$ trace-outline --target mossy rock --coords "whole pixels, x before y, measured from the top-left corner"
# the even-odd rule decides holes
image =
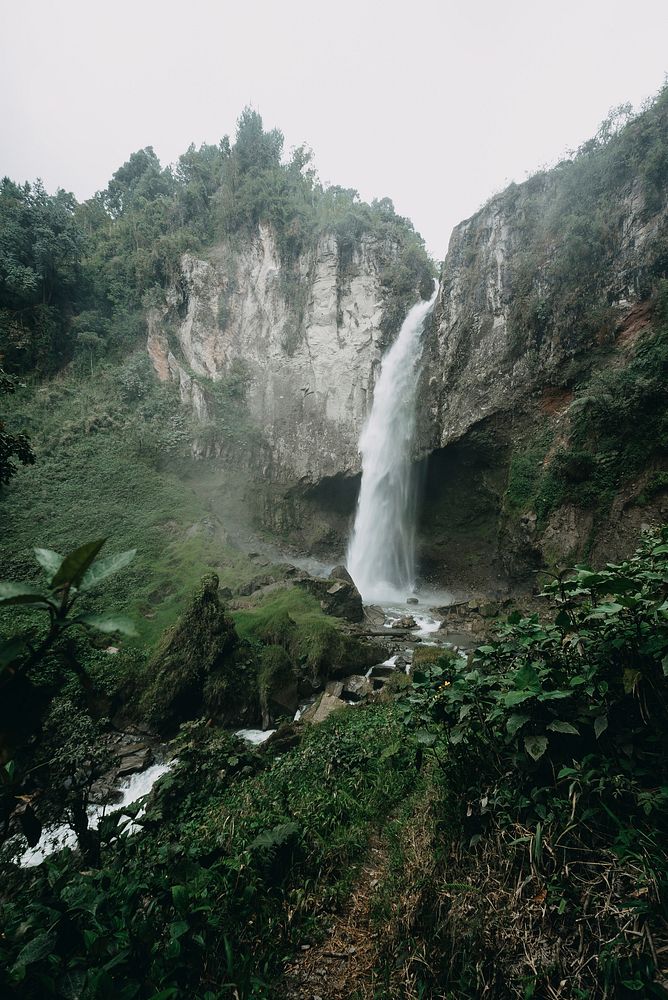
[[[221,606],[218,595],[218,577],[213,573],[203,578],[184,613],[163,635],[147,666],[147,676],[152,680],[142,699],[142,706],[149,722],[161,732],[171,732],[183,721],[205,714],[213,714],[226,721],[244,721],[257,706],[257,691],[254,662],[247,649],[240,644],[233,621]]]
[[[270,645],[263,648],[260,655],[260,663],[258,675],[258,685],[263,724],[268,726],[274,714],[286,714],[293,715],[299,704],[298,673],[285,649],[280,645]]]
[[[422,645],[416,647],[413,652],[412,667],[414,671],[417,668],[432,664],[442,659],[453,660],[457,658],[456,652],[452,649],[447,647],[431,646]]]

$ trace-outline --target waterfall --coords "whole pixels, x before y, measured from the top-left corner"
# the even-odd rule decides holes
[[[347,556],[347,568],[366,602],[405,601],[415,584],[415,527],[417,486],[411,458],[415,424],[415,399],[419,373],[420,339],[425,320],[433,307],[437,292],[436,288],[431,299],[415,304],[407,315],[395,341],[383,359],[375,388],[372,409],[361,434],[359,448],[362,458],[362,476],[357,511]]]

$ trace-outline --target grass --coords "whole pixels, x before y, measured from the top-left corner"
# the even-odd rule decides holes
[[[82,995],[230,997],[258,1000],[278,996],[275,985],[285,962],[303,942],[317,939],[348,892],[372,832],[405,799],[415,781],[414,746],[392,706],[376,706],[340,712],[321,725],[305,728],[299,745],[276,753],[247,751],[234,739],[197,723],[182,735],[177,768],[163,780],[146,816],[147,830],[135,838],[116,840],[105,849],[102,870],[79,871],[76,857],[66,852],[42,868],[14,872],[7,894],[0,894],[4,932],[0,944],[0,988],[19,989],[26,1000],[63,995],[65,980],[74,979]],[[49,937],[49,954],[42,949],[48,912],[62,914],[68,933]],[[20,962],[32,940],[30,965]]]
[[[257,572],[249,560],[227,543],[223,526],[211,513],[206,499],[197,488],[202,470],[187,456],[189,431],[174,387],[158,385],[141,357],[135,356],[122,364],[101,366],[93,380],[68,371],[36,389],[28,388],[4,401],[8,424],[31,435],[37,458],[35,465],[20,470],[8,488],[0,492],[2,576],[11,579],[35,579],[37,572],[32,550],[37,545],[65,552],[92,538],[107,536],[106,554],[136,547],[138,555],[127,570],[104,585],[104,608],[132,614],[138,622],[141,643],[152,645],[183,608],[188,597],[205,572],[216,571],[223,585],[237,585]]]
[[[356,672],[379,661],[379,651],[377,647],[362,642],[346,634],[336,620],[324,614],[317,599],[298,586],[276,590],[260,598],[252,606],[232,612],[239,637],[251,642],[282,646],[290,656],[294,664],[313,680],[325,678],[333,668]]]

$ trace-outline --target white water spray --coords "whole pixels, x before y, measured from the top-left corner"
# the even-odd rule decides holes
[[[415,584],[415,524],[417,492],[411,457],[415,423],[415,399],[419,373],[420,339],[425,320],[433,307],[437,292],[436,288],[431,299],[417,304],[411,308],[393,345],[383,359],[375,389],[372,410],[362,432],[359,446],[362,457],[362,477],[357,511],[347,557],[348,569],[365,601],[379,603],[406,599]]]

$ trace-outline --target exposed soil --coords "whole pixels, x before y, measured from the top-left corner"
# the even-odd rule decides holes
[[[280,994],[281,1000],[373,1000],[374,973],[377,966],[376,932],[371,929],[371,909],[376,888],[382,883],[387,864],[387,853],[379,837],[373,840],[356,884],[344,911],[333,917],[328,934],[324,941],[314,946],[303,945],[300,954],[286,969],[284,982]]]

